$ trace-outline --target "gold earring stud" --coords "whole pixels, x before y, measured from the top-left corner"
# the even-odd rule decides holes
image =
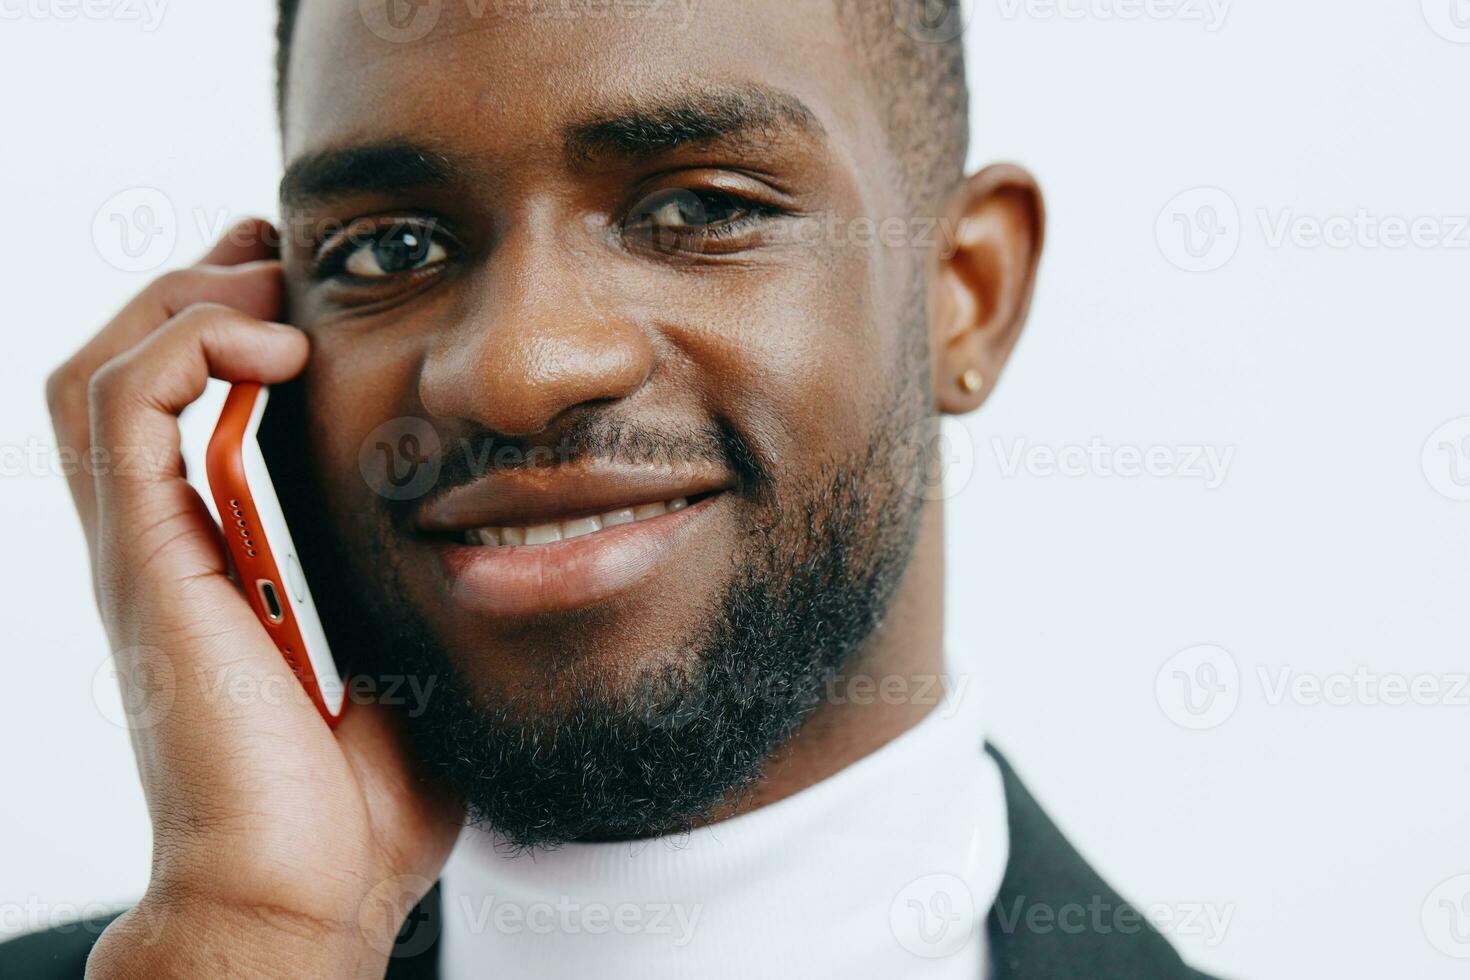
[[[975,394],[979,392],[983,385],[983,377],[979,371],[975,369],[967,369],[960,377],[959,382],[960,386],[966,393]]]

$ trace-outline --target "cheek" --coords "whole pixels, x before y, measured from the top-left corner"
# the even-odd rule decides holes
[[[866,445],[880,397],[897,366],[873,303],[872,283],[865,255],[832,256],[830,261],[793,264],[755,280],[748,273],[734,294],[712,293],[693,309],[681,312],[680,342],[705,376],[711,411],[732,421],[775,469],[802,468]]]
[[[421,430],[423,413],[416,400],[417,357],[394,338],[363,335],[343,330],[325,330],[314,332],[312,359],[302,379],[312,458],[332,511],[331,520],[340,526],[346,522],[346,511],[360,511],[362,501],[373,493],[363,466],[374,463],[377,444],[395,444],[406,434]]]

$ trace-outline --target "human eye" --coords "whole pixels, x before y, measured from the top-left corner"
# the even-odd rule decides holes
[[[780,209],[760,200],[721,188],[676,187],[656,190],[642,196],[628,211],[623,223],[624,234],[634,241],[664,251],[707,252],[734,251],[750,243],[751,233],[764,221],[779,213]]]
[[[366,281],[380,281],[412,275],[442,265],[451,257],[446,233],[431,221],[420,219],[398,219],[365,225],[357,224],[348,227],[339,235],[324,242],[318,252],[316,264],[318,278]]]

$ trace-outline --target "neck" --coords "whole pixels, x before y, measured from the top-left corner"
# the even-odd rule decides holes
[[[843,672],[837,676],[797,734],[771,757],[759,784],[733,798],[717,819],[727,819],[782,800],[831,776],[913,728],[938,706],[944,692],[943,613],[943,511],[941,502],[934,501],[925,505],[913,556],[895,592],[884,619]]]

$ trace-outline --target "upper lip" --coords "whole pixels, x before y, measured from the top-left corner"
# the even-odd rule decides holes
[[[456,532],[487,527],[524,527],[588,517],[645,504],[707,495],[732,488],[734,482],[725,473],[671,466],[594,463],[561,465],[551,469],[509,471],[488,474],[471,483],[453,489],[425,503],[416,523],[427,532]]]

